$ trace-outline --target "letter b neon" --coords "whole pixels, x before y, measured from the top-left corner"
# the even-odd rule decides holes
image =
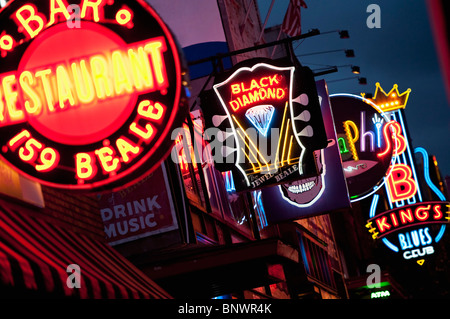
[[[417,190],[416,184],[412,176],[412,172],[410,167],[404,164],[396,164],[392,169],[392,171],[387,180],[387,183],[391,199],[394,202],[408,199],[412,197],[416,194]]]

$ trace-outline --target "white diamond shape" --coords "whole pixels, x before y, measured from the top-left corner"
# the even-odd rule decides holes
[[[275,109],[272,105],[258,105],[247,110],[245,115],[259,132],[265,136],[267,134]]]

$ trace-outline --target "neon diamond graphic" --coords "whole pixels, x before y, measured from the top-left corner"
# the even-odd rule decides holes
[[[272,105],[258,105],[247,110],[245,115],[259,132],[265,136],[267,134],[275,109]]]

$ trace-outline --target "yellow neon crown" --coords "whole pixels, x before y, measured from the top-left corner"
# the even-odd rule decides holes
[[[379,107],[380,107],[383,112],[386,112],[405,108],[411,91],[409,88],[404,92],[400,94],[398,90],[398,85],[394,84],[393,88],[387,93],[382,89],[378,81],[376,84],[376,89],[373,98],[368,98],[373,102]],[[365,93],[360,94],[364,97]],[[382,94],[378,94],[380,90]]]

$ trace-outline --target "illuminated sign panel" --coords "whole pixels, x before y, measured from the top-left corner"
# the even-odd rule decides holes
[[[372,299],[387,298],[391,296],[389,290],[384,290],[382,291],[372,292],[370,298]]]
[[[376,215],[369,220],[366,226],[374,239],[380,239],[391,249],[395,252],[401,252],[404,259],[409,260],[427,256],[435,253],[435,244],[439,242],[443,235],[446,227],[450,220],[450,202],[422,202],[412,205],[408,205],[393,209]],[[422,266],[424,259],[420,259],[416,261]]]
[[[373,101],[380,103],[381,108],[390,110],[387,114],[390,120],[394,122],[391,132],[397,135],[396,143],[387,147],[397,147],[390,168],[391,174],[385,178],[385,192],[390,210],[377,211],[380,195],[376,193],[372,199],[368,222],[366,227],[374,239],[379,239],[389,248],[393,251],[401,254],[405,260],[415,260],[419,265],[423,265],[426,256],[434,254],[436,245],[442,238],[445,232],[447,224],[450,220],[450,204],[436,186],[432,184],[428,174],[428,153],[422,148],[416,148],[415,152],[423,156],[424,166],[424,175],[427,186],[434,192],[441,201],[423,201],[422,192],[416,171],[414,153],[411,149],[405,126],[404,118],[402,113],[409,95],[409,89],[403,94],[398,94],[397,85],[387,94],[382,90],[378,82],[376,92],[382,91],[382,94],[375,94]],[[395,108],[395,100],[399,102]]]
[[[323,80],[316,83],[324,123],[326,131],[328,144],[326,149],[314,151],[316,162],[319,172],[316,176],[295,180],[273,187],[265,188],[261,190],[261,196],[266,214],[267,221],[271,223],[302,218],[331,212],[350,207],[350,203],[338,145],[334,125],[326,83]]]
[[[217,150],[214,156],[216,168],[221,171],[233,171],[236,190],[257,189],[270,185],[280,184],[285,181],[297,179],[301,176],[316,175],[317,173],[313,152],[327,146],[325,131],[312,72],[306,68],[296,67],[282,61],[256,59],[243,62],[228,73],[217,77],[212,91],[204,93],[202,100],[202,107],[205,114],[208,128],[217,128],[221,131],[222,141],[226,140],[225,147]]]
[[[450,211],[447,207],[450,203],[446,202],[424,202],[412,205],[408,205],[397,208],[379,214],[368,220],[372,227],[371,230],[375,238],[382,238],[402,229],[422,225],[449,223]],[[425,232],[419,232],[424,235],[419,237],[423,238],[426,237],[431,240],[430,235]]]
[[[171,145],[170,129],[179,125],[181,119],[187,110],[183,106],[186,98],[183,83],[183,71],[177,46],[170,32],[154,10],[144,1],[88,1],[41,0],[30,2],[18,0],[9,3],[0,13],[1,26],[0,47],[1,52],[0,77],[0,134],[1,156],[19,171],[45,185],[66,189],[94,189],[98,190],[121,187],[151,171],[167,153]]]
[[[167,178],[164,163],[157,169],[137,183],[129,187],[116,192],[101,195],[99,200],[100,214],[103,221],[105,233],[109,244],[113,245],[122,243],[153,235],[162,233],[174,230],[178,228],[172,197]]]
[[[382,184],[384,177],[389,174],[392,157],[402,146],[402,132],[398,128],[398,123],[389,120],[379,107],[368,100],[356,95],[346,94],[335,94],[330,97],[338,143],[342,159],[344,172],[349,190],[349,194],[352,201],[360,200],[374,193]]]

